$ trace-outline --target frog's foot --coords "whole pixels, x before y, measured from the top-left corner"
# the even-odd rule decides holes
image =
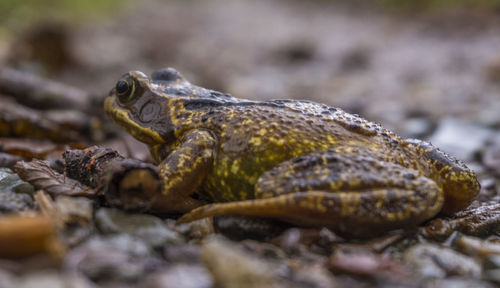
[[[426,199],[421,199],[420,195],[412,190],[397,188],[374,189],[360,192],[352,191],[339,192],[315,191],[300,192],[282,195],[271,198],[241,201],[237,202],[209,204],[198,208],[186,214],[177,221],[181,223],[186,223],[206,217],[222,215],[234,215],[257,216],[273,218],[299,225],[316,227],[325,226],[345,234],[353,236],[368,236],[399,228],[413,227],[438,213],[443,203],[443,196],[441,191],[436,185],[433,191],[428,191]]]

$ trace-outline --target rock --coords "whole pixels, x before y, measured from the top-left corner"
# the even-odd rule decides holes
[[[0,190],[8,190],[16,193],[33,194],[35,188],[30,184],[26,182],[21,180],[18,175],[8,168],[0,168]]]
[[[484,278],[487,280],[497,283],[497,285],[500,284],[500,269],[491,269],[493,270],[488,270],[484,272]]]
[[[451,277],[446,279],[434,279],[429,281],[425,286],[427,288],[446,288],[450,287],[457,288],[468,288],[472,287],[477,288],[492,288],[496,287],[493,284],[483,281],[471,279],[455,277]]]
[[[484,240],[474,237],[467,236],[461,235],[455,239],[454,244],[458,250],[465,254],[483,259],[492,256],[500,256],[500,243],[493,242]]]
[[[482,157],[482,161],[485,166],[491,169],[495,172],[496,175],[500,175],[500,133],[497,133],[489,142],[485,149],[483,154]]]
[[[451,249],[431,244],[417,244],[406,251],[403,257],[406,264],[413,268],[414,273],[417,278],[425,279],[434,278],[444,278],[453,275],[457,275],[473,279],[477,279],[481,277],[481,265],[475,260]]]
[[[34,207],[33,200],[31,196],[34,190],[30,184],[23,181],[11,170],[7,168],[0,168],[0,213],[4,213],[21,211],[31,209]]]
[[[56,198],[55,206],[58,224],[62,229],[63,238],[68,246],[73,246],[79,243],[89,236],[90,236],[94,228],[92,224],[93,216],[93,203],[91,199],[80,197],[76,197],[60,196]]]
[[[128,214],[116,209],[106,208],[101,208],[96,213],[95,219],[96,225],[101,232],[105,234],[118,233],[124,233],[132,235],[141,239],[153,247],[161,247],[165,244],[169,243],[173,244],[182,243],[184,240],[179,234],[167,228],[166,226],[160,218],[151,215],[141,214]]]
[[[83,274],[93,280],[97,282],[113,280],[124,281],[135,281],[142,277],[148,272],[153,270],[162,265],[162,261],[153,252],[152,248],[141,240],[133,238],[125,234],[102,237],[96,237],[89,240],[79,247],[72,250],[66,258],[65,266],[70,271],[75,271]]]
[[[25,194],[19,194],[9,191],[0,191],[0,213],[16,212],[19,211],[28,210],[33,208],[33,200],[29,195]]]
[[[11,274],[6,271],[2,270],[0,270],[0,287],[5,288],[15,288],[19,287],[19,285],[18,281],[15,276]]]
[[[208,269],[211,273],[216,287],[230,288],[234,287],[241,288],[268,287],[286,287],[278,282],[275,272],[277,268],[271,264],[260,259],[251,254],[247,253],[235,244],[220,237],[211,237],[204,242],[202,246],[202,259]]]
[[[158,272],[148,277],[144,286],[146,288],[175,288],[179,287],[188,288],[208,288],[213,287],[213,282],[211,274],[205,267],[197,265],[181,264],[170,267],[163,271]]]
[[[498,92],[493,91],[489,93],[485,92],[491,95],[486,96],[486,99],[490,99],[488,105],[482,108],[480,113],[474,115],[476,121],[482,125],[492,128],[496,129],[500,128],[500,113],[497,112],[500,111],[500,102],[498,99]]]
[[[19,278],[19,285],[15,287],[24,288],[30,288],[34,287],[41,288],[92,288],[97,287],[89,281],[78,274],[73,274],[63,275],[56,271],[41,271],[32,273]]]
[[[486,257],[484,261],[484,268],[487,269],[500,269],[500,255],[490,255]]]
[[[87,198],[80,197],[58,196],[55,203],[58,215],[63,223],[86,225],[90,225],[92,221],[93,215],[93,204],[91,200]]]
[[[493,136],[494,131],[475,124],[454,118],[444,118],[438,125],[437,129],[430,138],[430,142],[444,151],[462,160],[468,161],[473,160],[475,155],[485,144],[488,139]]]
[[[164,251],[164,257],[166,261],[173,263],[182,263],[193,264],[201,262],[200,253],[201,255],[201,249],[199,245],[187,244],[183,244],[179,245],[166,245]]]
[[[431,120],[425,117],[416,117],[405,120],[402,125],[398,130],[403,136],[411,138],[423,138],[431,133],[435,125]]]
[[[185,223],[178,226],[183,226],[187,233],[183,234],[186,235],[188,238],[193,239],[201,239],[207,236],[215,233],[214,226],[213,222],[211,217],[207,217],[199,220],[193,221],[189,223]]]
[[[378,279],[382,279],[389,282],[408,282],[410,273],[400,262],[386,255],[380,255],[372,253],[363,253],[345,254],[341,252],[339,253],[334,253],[330,259],[329,268],[331,271],[336,272],[347,273],[353,275]]]

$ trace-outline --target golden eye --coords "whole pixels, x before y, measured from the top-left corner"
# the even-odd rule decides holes
[[[135,89],[135,83],[134,79],[130,76],[129,75],[124,77],[117,82],[115,87],[116,91],[116,95],[118,96],[119,101],[123,104],[129,103],[130,101],[134,99]]]

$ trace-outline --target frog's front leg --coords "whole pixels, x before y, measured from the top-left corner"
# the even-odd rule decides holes
[[[326,150],[290,160],[263,174],[256,185],[256,199],[236,202],[205,205],[183,216],[179,222],[186,222],[210,216],[231,214],[240,215],[270,217],[305,226],[326,226],[343,233],[355,236],[367,236],[393,229],[414,226],[432,217],[439,212],[443,203],[443,193],[441,188],[432,180],[413,170],[405,168],[400,165],[379,159],[369,150],[358,150],[353,152]]]
[[[163,179],[161,194],[152,199],[152,205],[151,210],[161,212],[184,212],[189,211],[206,203],[204,203],[189,196],[197,190],[212,167],[216,142],[211,133],[205,130],[192,130],[182,137],[181,144],[174,148],[160,164],[160,178]]]

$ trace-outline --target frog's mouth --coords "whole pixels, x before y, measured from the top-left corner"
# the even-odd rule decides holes
[[[116,102],[116,94],[115,96],[112,89],[109,95],[105,98],[104,105],[104,109],[108,116],[112,118],[115,123],[128,132],[136,139],[147,144],[153,145],[165,142],[158,132],[152,130],[146,127],[140,126],[137,122],[132,119],[131,120],[130,111],[120,106]]]

